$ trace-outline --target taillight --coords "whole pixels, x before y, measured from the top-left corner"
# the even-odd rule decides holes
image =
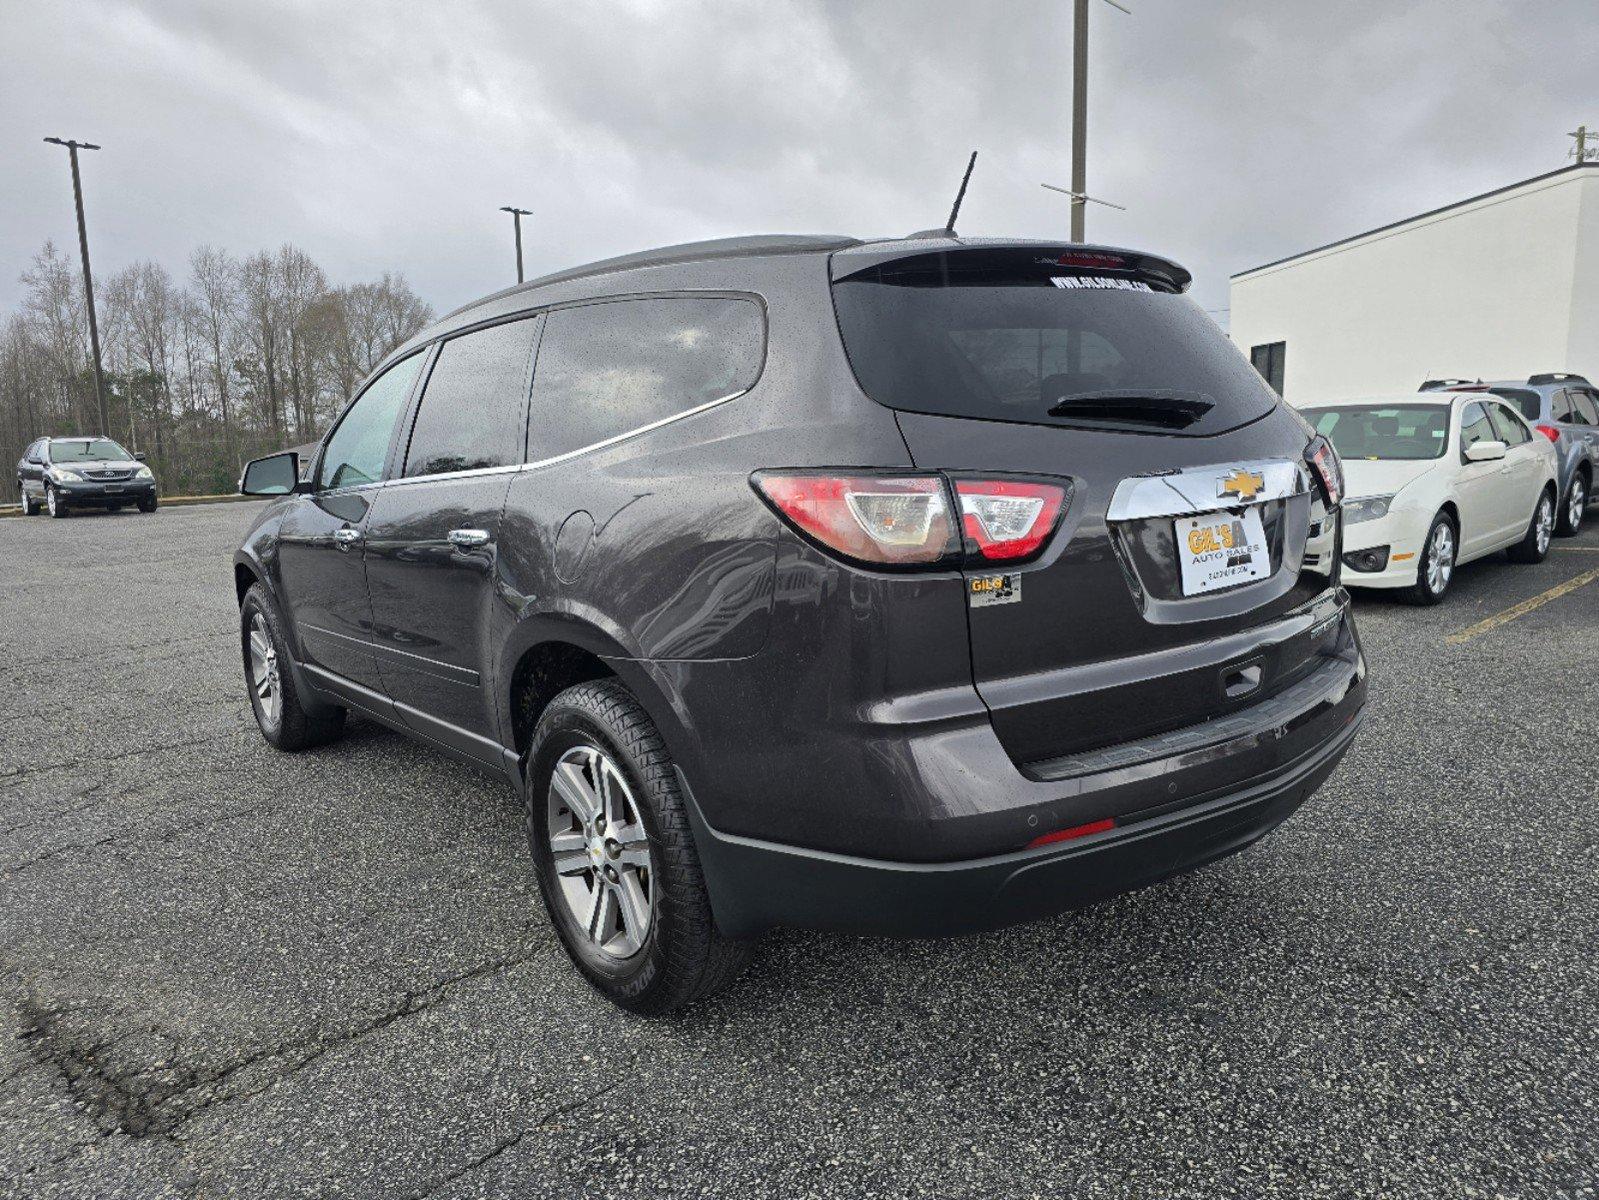
[[[950,481],[940,474],[911,472],[887,474],[760,470],[750,478],[755,489],[798,531],[827,549],[859,563],[889,567],[957,567],[963,564],[1019,563],[1039,553],[1058,526],[1071,495],[1070,485],[1014,479],[960,477]],[[959,504],[960,521],[957,525],[953,504]]]
[[[1066,489],[1058,485],[1009,480],[959,478],[955,483],[961,509],[964,532],[975,546],[977,555],[986,561],[1016,561],[1033,555],[1044,545],[1055,528],[1066,499]]]
[[[1558,443],[1560,435],[1560,431],[1556,428],[1552,426],[1544,424],[1540,424],[1535,427],[1537,431],[1543,435],[1552,443]]]
[[[753,486],[797,529],[830,550],[860,562],[884,566],[925,566],[953,559],[960,549],[946,488],[942,476],[911,474],[891,475],[757,472],[752,477]]]
[[[1324,490],[1328,507],[1333,508],[1338,506],[1344,494],[1344,480],[1341,464],[1330,442],[1324,436],[1317,436],[1305,451],[1305,459],[1316,471]]]

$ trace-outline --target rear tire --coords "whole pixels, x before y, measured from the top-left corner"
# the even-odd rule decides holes
[[[26,517],[30,517],[36,515],[39,510],[29,495],[22,487],[19,480],[19,485],[20,503],[22,515]]]
[[[297,691],[279,613],[270,594],[258,583],[250,587],[241,606],[241,641],[246,682],[257,723],[265,740],[279,751],[298,752],[336,740],[344,730],[347,713],[342,707],[321,708],[309,713]]]
[[[1436,605],[1442,601],[1452,580],[1458,554],[1458,533],[1452,520],[1446,513],[1440,512],[1435,516],[1419,556],[1416,583],[1400,592],[1400,598],[1409,603],[1421,606]]]
[[[47,485],[45,506],[50,517],[54,519],[63,519],[69,515],[68,507],[55,487]]]
[[[542,714],[533,735],[524,791],[525,822],[540,888],[551,921],[569,957],[592,986],[623,1009],[649,1015],[668,1013],[718,992],[734,981],[747,959],[751,943],[726,938],[717,930],[673,763],[656,728],[632,694],[616,679],[604,679],[573,686],[554,697]],[[564,783],[554,782],[559,767]]]
[[[1507,550],[1510,561],[1526,564],[1535,564],[1543,561],[1547,557],[1556,522],[1556,497],[1552,487],[1545,490],[1540,496],[1524,538]]]
[[[1574,536],[1579,532],[1584,519],[1590,491],[1588,478],[1582,470],[1578,470],[1573,476],[1565,502],[1561,505],[1559,523],[1556,529],[1557,535],[1564,537]]]

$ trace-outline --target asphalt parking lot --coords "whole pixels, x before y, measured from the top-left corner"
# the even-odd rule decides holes
[[[1419,611],[1376,597],[1357,605],[1374,679],[1368,722],[1344,765],[1304,811],[1256,848],[1197,874],[1042,924],[964,940],[910,943],[792,933],[768,936],[734,992],[669,1023],[626,1018],[591,993],[565,962],[539,908],[510,791],[364,721],[341,743],[301,757],[274,754],[256,733],[242,686],[229,556],[255,504],[0,522],[0,1042],[0,1195],[37,1197],[524,1196],[1575,1197],[1599,1194],[1599,520],[1534,568],[1493,559],[1463,568],[1445,605]]]

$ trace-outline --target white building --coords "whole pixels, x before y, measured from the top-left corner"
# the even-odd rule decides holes
[[[1525,379],[1533,373],[1571,371],[1599,381],[1599,161],[1568,167],[1232,276],[1230,334],[1289,402],[1413,391],[1427,378]]]

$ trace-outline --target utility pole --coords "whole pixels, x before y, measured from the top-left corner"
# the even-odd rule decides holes
[[[1580,125],[1577,129],[1567,135],[1575,139],[1576,145],[1572,152],[1577,163],[1581,164],[1591,158],[1599,159],[1599,129],[1591,133],[1585,125]],[[1587,144],[1590,137],[1596,142],[1595,149],[1589,151]]]
[[[96,309],[94,298],[78,157],[78,150],[99,150],[98,145],[51,137],[46,137],[45,142],[66,147],[69,152],[88,317],[96,394],[101,436],[110,436],[111,429],[103,378]]]
[[[521,217],[525,215],[532,215],[531,211],[511,206],[502,206],[500,210],[512,214],[515,228],[515,243],[517,278],[519,284],[524,282],[524,277],[521,226]]]
[[[1088,194],[1086,177],[1087,129],[1088,14],[1090,0],[1075,0],[1073,61],[1072,183],[1071,240],[1077,244],[1085,241],[1085,213]],[[1105,1],[1126,14],[1130,11],[1114,0]]]

